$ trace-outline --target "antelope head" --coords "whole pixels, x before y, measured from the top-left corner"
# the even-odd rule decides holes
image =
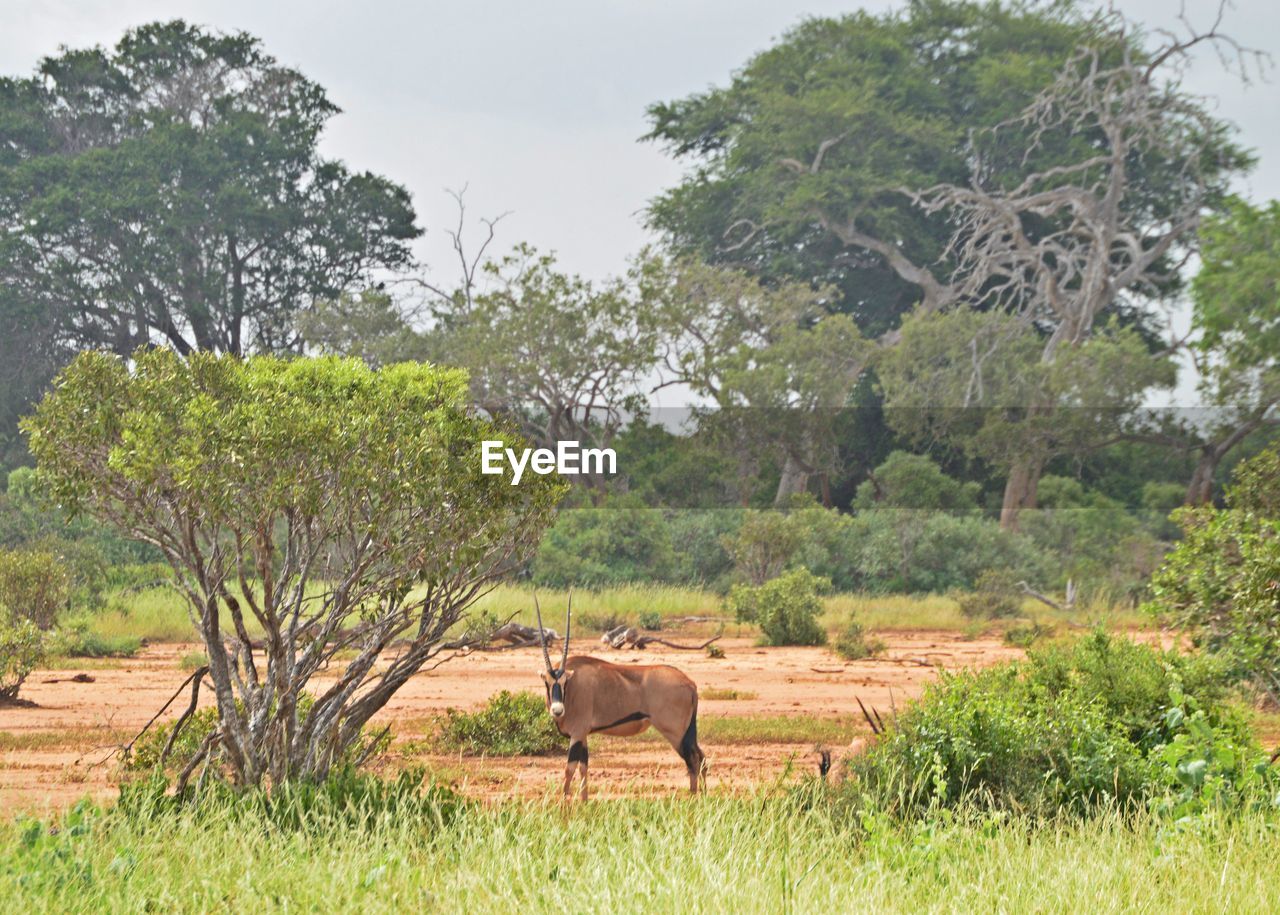
[[[558,669],[553,667],[547,643],[546,634],[536,593],[534,595],[535,611],[537,615],[540,642],[544,659],[545,669],[541,674],[548,691],[548,708],[553,718],[558,720],[564,717],[566,710],[564,695],[564,689],[574,672],[565,670],[568,656],[571,618],[571,603],[572,595],[570,590],[566,615],[566,619],[562,655]]]

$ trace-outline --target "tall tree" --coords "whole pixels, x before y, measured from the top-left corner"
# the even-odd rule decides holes
[[[744,476],[753,476],[767,460],[781,469],[775,501],[784,505],[790,496],[805,490],[812,475],[825,482],[834,470],[836,443],[832,434],[835,413],[848,406],[853,389],[870,361],[872,347],[849,316],[829,313],[824,306],[835,291],[801,282],[764,283],[743,271],[686,260],[654,259],[647,261],[642,271],[643,297],[662,339],[664,383],[681,383],[711,404],[694,410],[701,430],[720,438],[741,463]]]
[[[753,251],[758,266],[768,267],[773,249],[818,252],[804,241],[814,237],[837,243],[841,256],[884,268],[913,289],[910,296],[926,314],[948,309],[1003,310],[1043,337],[1039,359],[1052,364],[1064,348],[1085,345],[1109,312],[1144,326],[1149,316],[1136,302],[1175,287],[1200,215],[1222,197],[1228,179],[1249,161],[1200,101],[1177,89],[1176,73],[1190,47],[1205,42],[1234,47],[1213,28],[1146,52],[1137,31],[1116,14],[1080,15],[1071,3],[1034,7],[933,2],[911,2],[905,14],[808,23],[780,47],[757,58],[731,88],[654,110],[656,136],[670,142],[678,153],[699,155],[702,165],[684,185],[655,202],[654,219],[680,244],[683,230],[722,219],[718,257]],[[1031,447],[1010,464],[1001,521],[1012,528],[1021,509],[1034,504],[1037,481],[1050,452]],[[1022,404],[1026,418],[1049,421],[1060,406],[1051,398]],[[1004,331],[969,341],[973,348],[1016,338]],[[894,343],[898,332],[889,329],[880,340]]]
[[[113,49],[68,50],[41,61],[33,77],[0,79],[0,281],[22,307],[45,307],[60,340],[129,354],[140,344],[162,341],[184,354],[197,350],[240,353],[291,350],[299,344],[293,316],[315,297],[331,298],[368,283],[371,273],[405,267],[412,261],[408,243],[420,234],[407,191],[386,179],[319,156],[317,145],[325,125],[338,111],[320,86],[274,60],[247,33],[221,34],[172,20],[130,30]]]
[[[836,19],[809,19],[772,47],[749,60],[728,86],[649,107],[651,138],[691,166],[683,182],[653,200],[648,217],[678,251],[749,269],[767,281],[785,278],[839,288],[831,309],[852,314],[868,336],[885,333],[938,281],[928,267],[943,256],[952,231],[944,216],[923,211],[903,191],[968,180],[971,132],[995,126],[1020,112],[1051,81],[1075,48],[1098,37],[1097,27],[1068,3],[1045,5],[911,0],[902,11],[879,15],[861,12]]]
[[[637,301],[637,285],[620,278],[597,284],[560,270],[554,257],[520,244],[508,256],[481,264],[481,276],[465,273],[458,291],[438,293],[431,302],[436,325],[428,336],[429,353],[439,362],[465,367],[470,373],[472,398],[485,411],[514,419],[526,436],[542,447],[553,447],[561,440],[575,440],[596,447],[608,447],[629,417],[644,413],[646,382],[657,360],[657,333]],[[583,474],[581,480],[601,494],[607,481],[601,474]]]
[[[1210,423],[1199,422],[1193,446],[1198,453],[1198,462],[1187,490],[1187,504],[1206,504],[1212,500],[1215,477],[1222,460],[1253,433],[1280,425],[1280,252],[1280,201],[1257,207],[1236,198],[1224,212],[1209,220],[1201,231],[1201,267],[1192,284],[1194,341],[1189,348],[1200,374],[1202,394],[1209,407]]]

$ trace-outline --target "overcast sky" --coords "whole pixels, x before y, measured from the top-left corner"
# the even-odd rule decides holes
[[[474,216],[512,211],[499,230],[503,248],[521,239],[558,252],[567,268],[596,277],[618,272],[646,239],[639,213],[654,194],[678,181],[681,169],[652,144],[636,142],[646,130],[645,105],[725,83],[731,72],[803,18],[854,11],[859,3],[818,0],[467,0],[448,2],[175,0],[5,0],[0,42],[0,74],[29,75],[40,58],[64,46],[111,45],[128,27],[175,16],[222,30],[245,30],[261,38],[268,52],[322,84],[345,112],[333,120],[323,143],[327,154],[392,178],[411,189],[425,235],[418,253],[441,280],[453,277],[444,229],[456,216],[443,189],[469,186],[467,201]],[[1216,97],[1221,115],[1239,125],[1244,142],[1258,152],[1260,164],[1241,190],[1255,199],[1280,198],[1280,77],[1247,88],[1226,73],[1213,53],[1198,57],[1185,83],[1191,90]],[[1280,6],[1273,0],[1238,0],[1227,15],[1225,29],[1280,59]],[[1153,27],[1177,25],[1174,0],[1116,0],[1124,14]],[[1217,9],[1217,0],[1185,0],[1191,21],[1207,26]],[[896,4],[876,0],[861,6],[878,12]]]

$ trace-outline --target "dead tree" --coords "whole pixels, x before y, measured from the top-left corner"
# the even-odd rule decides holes
[[[1159,297],[1194,254],[1194,234],[1207,207],[1228,189],[1230,174],[1244,164],[1243,155],[1223,139],[1222,128],[1199,99],[1179,90],[1175,80],[1193,48],[1204,45],[1232,58],[1244,77],[1266,59],[1220,32],[1222,8],[1207,31],[1186,25],[1184,34],[1163,33],[1164,43],[1152,52],[1141,51],[1132,25],[1115,12],[1099,15],[1096,41],[1068,60],[1059,76],[1019,115],[970,139],[971,174],[968,183],[899,189],[927,213],[949,218],[954,230],[942,262],[952,265],[946,276],[909,260],[894,240],[868,235],[850,218],[841,218],[816,204],[811,216],[846,245],[876,253],[902,278],[920,288],[924,313],[967,306],[1016,315],[1044,334],[1040,363],[1052,365],[1064,350],[1088,342],[1102,312],[1133,297]],[[1001,517],[1002,526],[1016,527],[1019,510],[1034,506],[1041,470],[1054,451],[1052,442],[1029,441],[1010,466]],[[785,158],[779,163],[799,174],[817,174],[830,150],[847,137],[840,133],[821,143],[810,163]],[[1030,419],[1046,416],[1060,405],[1033,392],[1019,408]],[[975,340],[975,374],[982,371]],[[892,332],[880,342],[897,342]]]

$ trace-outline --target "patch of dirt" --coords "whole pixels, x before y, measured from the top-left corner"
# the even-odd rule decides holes
[[[613,651],[584,640],[579,650],[622,664],[668,663],[683,669],[700,687],[754,694],[752,699],[702,700],[699,717],[849,716],[858,714],[856,698],[885,714],[912,699],[943,669],[982,667],[1022,656],[993,637],[965,641],[959,633],[943,631],[877,631],[888,647],[880,658],[846,663],[824,648],[760,648],[748,639],[721,639],[724,659],[659,647],[643,651]],[[34,672],[22,690],[31,707],[0,707],[0,732],[9,732],[0,754],[0,809],[4,811],[64,807],[86,795],[108,800],[116,791],[114,763],[104,760],[119,733],[136,734],[188,676],[179,666],[180,659],[200,647],[187,644],[152,644],[116,667],[94,667],[94,682],[77,682],[75,668]],[[422,738],[429,719],[449,708],[475,708],[500,689],[538,691],[541,656],[537,648],[462,656],[408,682],[373,720],[375,726],[390,724],[401,739]],[[640,739],[603,738],[591,746],[592,794],[603,796],[665,794],[688,787],[682,762],[664,742]],[[496,798],[558,792],[565,767],[559,757],[481,758],[426,754],[414,757],[399,756],[387,765],[424,764],[472,795]],[[708,784],[714,789],[743,789],[785,778],[790,770],[812,771],[812,741],[716,744],[701,740],[710,765]],[[67,732],[66,747],[44,739],[39,750],[21,749],[24,735]],[[185,693],[164,716],[174,719],[185,704]],[[212,704],[211,690],[202,690],[201,705]]]

